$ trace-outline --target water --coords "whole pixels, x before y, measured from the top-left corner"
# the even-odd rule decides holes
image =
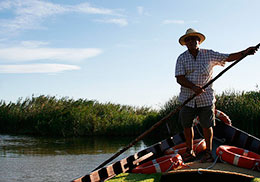
[[[29,182],[59,182],[69,181],[82,176],[88,173],[114,154],[122,148],[128,145],[134,138],[116,137],[118,138],[102,137],[89,138],[72,138],[66,139],[48,138],[36,137],[20,136],[0,135],[0,182],[20,182],[24,181]],[[143,149],[152,143],[152,141],[148,141],[145,143],[141,141],[133,147],[128,150],[117,158],[116,161],[133,154]]]

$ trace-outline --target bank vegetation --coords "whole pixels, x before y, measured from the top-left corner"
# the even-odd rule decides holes
[[[20,99],[15,103],[11,102],[7,103],[3,101],[0,102],[0,133],[15,134],[24,134],[46,136],[60,136],[64,137],[79,136],[98,136],[102,135],[111,136],[136,136],[142,133],[167,114],[178,106],[177,97],[173,97],[158,110],[151,109],[150,107],[137,107],[108,103],[101,103],[94,100],[80,99],[76,100],[65,97],[63,98],[57,98],[53,96],[48,96],[40,95],[42,96]],[[260,92],[255,91],[249,92],[225,92],[217,96],[216,108],[226,113],[231,118],[233,125],[255,136],[260,137]],[[178,123],[178,113],[167,121],[172,135],[182,130],[180,123]],[[169,135],[166,125],[164,123],[150,135],[153,136],[165,136]]]

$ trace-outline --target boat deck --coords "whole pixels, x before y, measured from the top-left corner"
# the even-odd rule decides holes
[[[180,169],[169,171],[170,172],[163,174],[166,175],[172,175],[176,174],[177,175],[182,173],[182,174],[186,175],[189,173],[196,173],[200,174],[207,173],[229,174],[230,174],[247,177],[248,178],[260,178],[260,172],[248,169],[242,168],[228,164],[219,162],[209,169],[206,169],[211,166],[212,166],[213,163],[202,163],[195,161],[196,162],[185,163],[190,167],[185,167]]]

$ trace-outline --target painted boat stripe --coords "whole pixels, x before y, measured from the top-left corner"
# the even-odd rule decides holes
[[[237,166],[239,161],[240,155],[236,154],[235,154],[233,162],[233,164]]]
[[[157,173],[161,173],[161,169],[159,163],[156,162],[156,160],[152,160],[154,166]]]

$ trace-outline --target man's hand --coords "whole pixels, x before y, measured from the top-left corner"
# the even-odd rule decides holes
[[[186,75],[178,75],[180,76],[176,76],[177,82],[182,86],[190,89],[194,91],[196,95],[199,95],[203,93],[204,92],[205,92],[204,88],[203,90],[201,86],[198,86],[189,81],[185,76]]]
[[[235,53],[230,54],[226,60],[228,62],[229,62],[241,59],[246,56],[249,55],[254,55],[259,48],[259,44],[256,46],[248,47],[248,48],[242,51]]]
[[[199,95],[205,92],[205,91],[202,87],[195,85],[193,86],[192,87],[193,92],[194,91],[196,95]]]
[[[258,49],[260,47],[251,46],[253,47],[250,47],[243,51],[243,54],[248,55],[254,55]]]

